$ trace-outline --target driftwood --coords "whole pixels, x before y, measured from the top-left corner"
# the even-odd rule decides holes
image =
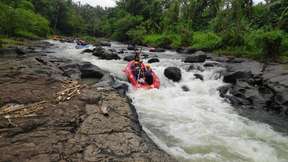
[[[0,117],[2,116],[3,118],[8,119],[9,123],[13,125],[13,124],[10,119],[15,118],[24,118],[35,117],[37,116],[36,112],[43,110],[48,103],[52,103],[56,100],[58,102],[62,102],[70,100],[73,97],[80,94],[81,87],[82,88],[83,88],[78,81],[62,81],[62,86],[64,90],[62,90],[56,93],[57,98],[50,101],[42,101],[26,105],[9,104],[5,105],[0,108]]]

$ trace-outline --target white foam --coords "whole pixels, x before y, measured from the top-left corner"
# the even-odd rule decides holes
[[[220,69],[212,69],[199,73],[204,76],[205,81],[195,80],[194,75],[196,71],[188,72],[184,70],[188,65],[184,64],[178,59],[161,59],[160,63],[153,64],[153,68],[158,75],[161,81],[161,88],[158,90],[139,90],[135,91],[131,90],[128,95],[131,97],[139,115],[141,123],[148,134],[160,147],[176,157],[181,161],[204,162],[288,162],[288,138],[275,131],[265,124],[255,122],[238,115],[231,106],[222,99],[217,92],[217,88],[224,84],[221,79],[215,80],[215,75]],[[120,77],[125,78],[122,71],[125,66],[126,62],[122,61],[110,61],[100,60],[90,54],[80,55],[81,50],[77,50],[70,44],[58,44],[62,50],[61,56],[90,62],[102,68],[111,72]],[[168,80],[163,74],[164,69],[169,66],[176,66],[182,69],[183,80],[179,83],[175,83]],[[185,92],[180,88],[184,85],[190,89],[190,92]],[[120,44],[112,44],[117,48],[123,48],[124,46]]]

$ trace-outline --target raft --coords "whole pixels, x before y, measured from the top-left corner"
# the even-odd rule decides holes
[[[125,74],[126,75],[128,80],[135,89],[151,89],[155,88],[159,89],[160,87],[160,81],[158,77],[154,71],[152,71],[152,74],[153,80],[152,84],[148,84],[146,81],[143,83],[139,83],[135,78],[133,72],[131,68],[131,66],[133,63],[133,61],[129,62],[124,70]],[[142,69],[145,68],[145,64],[142,64]]]

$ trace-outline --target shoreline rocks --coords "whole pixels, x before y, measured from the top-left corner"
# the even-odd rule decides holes
[[[56,161],[70,161],[74,162],[83,161],[136,161],[166,161],[171,162],[176,160],[160,149],[153,142],[143,130],[139,122],[137,113],[132,104],[130,99],[123,95],[121,96],[117,90],[125,90],[126,87],[120,83],[114,84],[113,79],[109,80],[107,73],[96,66],[89,63],[77,63],[70,60],[47,56],[40,53],[35,53],[35,56],[26,56],[20,59],[2,59],[0,65],[1,69],[0,80],[1,87],[0,91],[1,101],[1,106],[10,104],[21,105],[35,105],[26,108],[30,116],[6,119],[0,114],[0,150],[1,152],[0,161],[41,161],[45,162]],[[58,100],[59,95],[66,94],[66,89],[74,95],[62,101]],[[97,86],[102,82],[107,82],[106,86]],[[70,91],[71,83],[76,91]],[[15,115],[12,111],[10,117]]]
[[[226,95],[227,90],[221,90],[221,95],[229,99],[231,104],[237,107],[242,107],[252,109],[262,110],[286,116],[288,115],[288,72],[287,65],[275,64],[267,65],[254,61],[249,60],[241,59],[241,61],[224,63],[227,70],[223,77],[224,82],[231,83],[232,86],[228,88],[231,96]]]

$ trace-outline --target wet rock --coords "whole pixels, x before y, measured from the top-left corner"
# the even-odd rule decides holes
[[[66,64],[63,64],[58,67],[64,72],[64,76],[66,76],[74,80],[80,80],[81,78],[81,73],[79,67],[80,66],[76,63],[70,63]]]
[[[109,42],[103,41],[101,42],[100,43],[101,46],[111,47],[111,43]]]
[[[192,54],[196,52],[198,50],[194,48],[179,48],[175,50],[177,51],[177,52],[181,54]]]
[[[252,74],[250,72],[238,71],[237,72],[233,72],[224,74],[224,76],[223,81],[227,83],[230,83],[235,84],[237,80],[248,80],[251,76],[252,78]]]
[[[120,96],[118,92],[111,87],[97,87],[86,85],[81,85],[80,93],[65,102],[58,102],[55,100],[60,92],[66,89],[63,84],[70,78],[63,80],[58,80],[50,77],[57,74],[63,74],[63,71],[59,70],[60,65],[64,70],[75,69],[85,71],[90,75],[91,69],[96,70],[94,66],[89,63],[75,63],[55,58],[51,59],[38,56],[40,60],[44,60],[47,64],[40,63],[34,57],[30,58],[1,60],[0,67],[1,67],[0,82],[6,84],[1,84],[0,95],[4,100],[4,104],[10,103],[31,104],[41,101],[47,101],[40,107],[27,107],[25,112],[31,111],[33,116],[8,120],[4,118],[0,120],[1,131],[0,132],[0,153],[1,151],[0,161],[23,161],[44,162],[57,161],[61,162],[68,161],[74,162],[83,161],[119,161],[124,162],[129,161],[133,162],[144,161],[163,161],[171,162],[177,161],[157,147],[143,130],[138,120],[137,113],[130,100],[125,96]],[[42,74],[30,73],[36,69],[40,69],[45,72]],[[114,88],[124,90],[125,86],[120,84]]]
[[[183,86],[181,87],[184,92],[186,92],[190,91],[189,87],[187,86]]]
[[[124,54],[125,53],[125,49],[120,49],[120,50],[116,52],[119,54]]]
[[[17,47],[11,47],[9,48],[0,48],[0,56],[22,56],[26,54],[26,52],[24,51],[25,50]]]
[[[153,48],[148,51],[150,52],[165,52],[165,49],[161,48]]]
[[[136,45],[129,44],[127,48],[129,50],[137,50]]]
[[[232,85],[226,85],[222,86],[217,89],[219,92],[221,97],[225,97],[225,96],[230,89],[231,89]]]
[[[151,58],[153,59],[150,59],[149,58],[148,63],[151,63],[149,64],[159,62],[161,61],[157,58]]]
[[[189,56],[184,59],[184,62],[187,63],[202,63],[206,61],[207,57],[207,55],[196,55],[194,56]]]
[[[134,60],[135,56],[136,55],[130,55],[126,56],[122,59],[129,62]]]
[[[120,95],[125,96],[129,89],[129,85],[125,84],[127,83],[122,83],[118,81],[117,81],[113,83],[112,88],[116,89],[119,93]]]
[[[205,70],[202,66],[194,64],[193,64],[189,66],[187,72],[188,70],[188,72],[193,70],[197,70],[201,72],[205,71]]]
[[[164,74],[167,78],[175,82],[179,82],[181,79],[182,78],[181,69],[180,69],[176,67],[169,67],[165,69]]]
[[[98,67],[94,65],[89,62],[81,62],[83,63],[79,63],[79,69],[81,73],[81,77],[82,79],[87,78],[91,78],[100,79],[104,76],[105,72],[101,69]]]
[[[194,74],[195,78],[200,80],[203,81],[204,81],[204,79],[203,75],[199,74]]]
[[[209,61],[206,62],[202,65],[205,67],[217,67],[221,66],[221,64],[217,62],[211,61],[207,62]]]
[[[99,59],[110,60],[116,60],[121,59],[117,54],[111,51],[107,50],[105,50],[105,49],[101,47],[98,47],[94,49],[93,55],[99,58]]]
[[[91,49],[86,49],[81,52],[82,54],[85,53],[93,53],[93,50]]]

